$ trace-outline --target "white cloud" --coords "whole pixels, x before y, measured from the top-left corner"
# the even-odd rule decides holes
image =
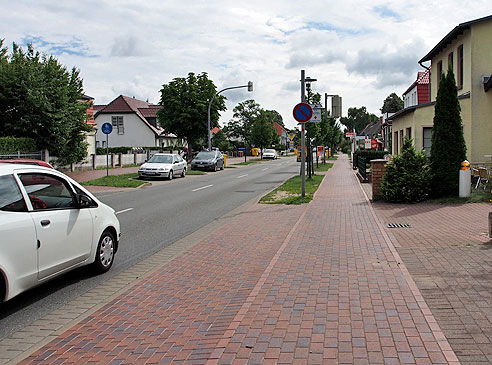
[[[69,68],[75,66],[80,69],[86,93],[94,97],[96,104],[109,102],[121,93],[158,103],[160,87],[175,77],[184,77],[190,72],[207,72],[218,88],[241,85],[253,80],[255,87],[253,94],[241,89],[224,92],[229,110],[221,115],[221,124],[226,122],[232,117],[232,109],[239,102],[253,97],[263,108],[279,110],[289,128],[296,125],[292,117],[292,107],[300,101],[300,69],[306,69],[306,75],[319,79],[312,87],[316,92],[342,95],[344,112],[351,106],[366,106],[370,112],[377,113],[385,98],[393,91],[400,95],[414,80],[419,67],[417,61],[459,23],[490,15],[490,0],[470,0],[466,6],[456,0],[443,1],[391,0],[329,2],[314,0],[307,4],[292,0],[249,1],[201,0],[178,1],[93,0],[82,2],[71,0],[55,3],[50,0],[0,0],[2,32],[0,36],[8,46],[13,42],[23,45],[30,40],[38,50],[55,55]]]

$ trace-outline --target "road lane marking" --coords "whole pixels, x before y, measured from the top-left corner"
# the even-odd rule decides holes
[[[116,215],[130,211],[134,209],[135,208],[128,208],[117,212],[115,212],[115,216]]]
[[[269,169],[270,168],[266,168],[262,169],[262,171],[265,171]]]
[[[193,189],[192,192],[198,191],[204,189],[208,188],[213,186],[213,184],[205,186],[195,189]]]
[[[244,177],[248,176],[248,174],[244,174],[246,175],[241,175],[237,177],[238,179]]]

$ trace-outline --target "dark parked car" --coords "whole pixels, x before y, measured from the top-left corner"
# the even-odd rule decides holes
[[[196,157],[192,160],[191,164],[191,168],[195,170],[204,170],[217,171],[218,169],[223,170],[224,168],[224,158],[221,152],[217,150],[212,151],[202,151],[198,153]]]

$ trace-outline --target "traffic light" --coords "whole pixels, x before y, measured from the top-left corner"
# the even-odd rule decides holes
[[[250,81],[248,83],[248,92],[252,92],[253,90],[253,83],[254,82]]]

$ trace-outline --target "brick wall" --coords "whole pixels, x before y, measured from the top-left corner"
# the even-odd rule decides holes
[[[382,178],[386,172],[386,164],[389,162],[384,159],[371,160],[372,176],[372,201],[378,200],[382,198],[380,191],[380,186]]]

